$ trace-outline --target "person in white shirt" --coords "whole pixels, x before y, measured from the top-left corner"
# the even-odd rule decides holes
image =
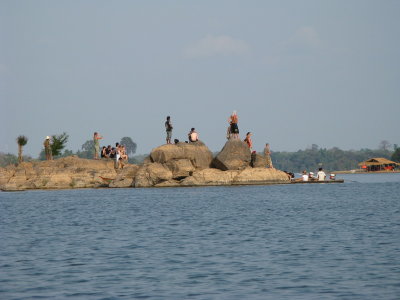
[[[308,181],[309,179],[309,177],[305,169],[303,172],[302,179],[302,181]]]
[[[322,168],[319,168],[319,172],[317,174],[318,181],[324,181],[326,177],[326,175]]]

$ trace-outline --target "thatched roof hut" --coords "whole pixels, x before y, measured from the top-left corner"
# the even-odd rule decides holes
[[[372,158],[358,164],[359,166],[367,171],[389,171],[393,170],[397,167],[400,166],[400,164],[389,160],[385,158]]]

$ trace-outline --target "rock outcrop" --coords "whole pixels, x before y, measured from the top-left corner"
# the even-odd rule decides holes
[[[95,160],[83,159],[73,156],[50,161],[34,162],[26,162],[16,166],[9,166],[5,168],[0,168],[0,190],[50,189],[110,187],[115,188],[134,187],[138,188],[155,187],[200,186],[262,184],[282,183],[289,182],[287,174],[279,170],[265,168],[265,157],[253,154],[253,160],[250,167],[251,158],[250,151],[246,144],[239,140],[229,140],[213,161],[211,152],[202,142],[190,143],[180,143],[173,145],[165,145],[155,148],[141,166],[126,164],[123,169],[114,170],[114,160]]]
[[[83,159],[72,156],[51,161],[29,162],[22,163],[17,166],[10,166],[0,170],[0,189],[5,190],[45,189],[87,188],[92,188],[104,186],[105,181],[100,177],[109,178],[115,178],[117,173],[114,167],[114,162],[110,160],[95,160]]]
[[[279,170],[263,168],[253,168],[249,167],[242,170],[233,170],[223,171],[216,169],[206,169],[196,172],[191,176],[186,178],[181,182],[180,186],[210,186],[233,185],[245,185],[268,184],[272,184],[285,183],[289,181],[287,174]]]
[[[238,139],[229,139],[226,143],[220,153],[214,158],[213,163],[213,167],[224,171],[229,170],[240,170],[250,166],[251,157],[251,153],[249,148],[246,143]]]
[[[109,187],[116,188],[124,188],[133,187],[135,178],[139,169],[139,165],[132,165],[128,164],[130,165],[125,165],[123,169],[119,170],[115,178],[109,183]]]

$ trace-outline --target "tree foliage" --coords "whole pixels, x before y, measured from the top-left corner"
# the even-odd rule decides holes
[[[22,135],[21,135],[17,137],[17,144],[20,146],[25,146],[27,144],[28,140],[28,138],[26,136]]]
[[[390,159],[391,152],[387,150],[379,149],[380,150],[363,149],[356,151],[353,150],[345,151],[335,147],[331,149],[325,149],[319,148],[314,145],[311,149],[299,150],[296,152],[272,152],[271,156],[274,166],[279,169],[295,172],[300,172],[303,170],[311,171],[316,170],[320,167],[330,171],[346,170],[359,169],[358,163],[373,157],[382,157]]]
[[[128,155],[132,154],[132,155],[136,153],[137,145],[130,137],[123,137],[120,142],[120,144],[125,146]]]
[[[6,153],[0,153],[0,167],[5,167],[9,165],[16,164],[17,164],[18,160],[17,156],[9,153],[5,154]]]
[[[92,140],[88,140],[81,146],[81,150],[77,151],[76,155],[81,158],[86,158],[88,159],[93,158],[94,152],[94,141]]]
[[[60,156],[62,152],[62,151],[65,147],[68,140],[69,136],[66,132],[61,133],[63,134],[57,135],[53,135],[52,138],[51,148],[53,157]]]
[[[21,135],[19,136],[18,136],[16,140],[17,140],[18,148],[18,161],[20,164],[23,160],[23,154],[22,156],[23,150],[23,146],[27,145],[28,139],[26,136],[22,135]]]
[[[391,158],[391,160],[396,162],[400,163],[400,148],[396,148],[396,149],[392,155]]]

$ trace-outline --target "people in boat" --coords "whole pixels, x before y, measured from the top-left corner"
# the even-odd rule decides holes
[[[326,179],[326,175],[324,171],[323,172],[323,168],[319,168],[319,172],[317,174],[318,181],[324,181]]]
[[[252,148],[252,142],[251,138],[252,134],[251,132],[247,132],[246,136],[244,140],[248,146],[251,152]]]
[[[295,175],[294,174],[294,173],[286,171],[283,171],[288,177],[289,180],[294,180]]]
[[[336,175],[334,174],[330,174],[330,180],[335,180],[336,179]]]
[[[269,143],[266,143],[266,145],[264,149],[264,155],[266,159],[266,167],[269,168],[273,168],[272,160],[270,154],[271,154],[270,147]]]
[[[309,177],[306,170],[305,169],[302,173],[302,181],[309,181]]]
[[[94,132],[93,138],[94,146],[94,159],[99,159],[100,148],[99,144],[99,140],[103,138],[98,132]]]
[[[198,140],[198,134],[195,129],[196,128],[191,128],[190,133],[189,131],[188,136],[189,142],[197,142]]]
[[[167,115],[165,124],[166,134],[166,140],[167,144],[171,144],[172,132],[173,128],[172,123],[169,115],[168,117]]]
[[[235,139],[239,139],[239,135],[238,120],[237,112],[235,111],[233,111],[233,112],[229,118],[228,121],[230,125],[230,137],[234,138]]]
[[[317,179],[314,175],[314,173],[313,172],[309,172],[309,176],[308,174],[309,178],[309,181],[316,181]]]

